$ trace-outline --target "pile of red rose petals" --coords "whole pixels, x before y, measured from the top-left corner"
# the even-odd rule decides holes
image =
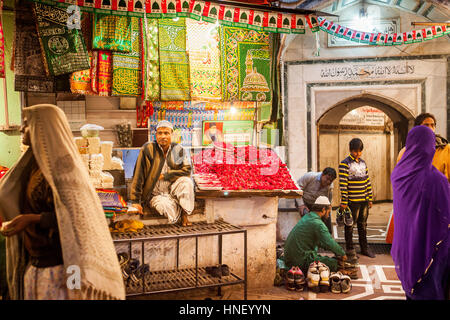
[[[298,190],[286,166],[280,159],[276,153],[270,149],[248,146],[236,147],[232,145],[224,143],[216,143],[213,148],[205,149],[193,156],[194,172],[196,183],[198,182],[204,187],[209,186],[213,188],[220,188],[220,186],[225,190]]]

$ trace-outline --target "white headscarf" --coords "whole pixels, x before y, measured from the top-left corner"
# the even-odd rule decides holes
[[[20,181],[33,156],[47,181],[52,188],[58,225],[65,270],[70,266],[79,266],[81,273],[81,290],[68,290],[69,298],[74,299],[125,299],[125,290],[116,252],[106,221],[101,203],[90,180],[74,141],[73,136],[65,115],[61,109],[53,105],[42,104],[23,109],[30,131],[31,146],[17,162],[0,181],[0,212],[6,220],[10,220],[21,213],[19,202],[25,186]],[[18,259],[10,244],[8,249],[9,281],[15,277],[17,282],[17,275],[11,276],[15,271],[10,269]],[[10,242],[21,245],[13,236]],[[20,252],[21,248],[16,247],[16,252]]]

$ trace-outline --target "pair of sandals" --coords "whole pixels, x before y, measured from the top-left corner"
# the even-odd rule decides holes
[[[294,291],[303,291],[306,283],[304,275],[300,268],[297,266],[293,266],[287,273],[286,277],[287,279],[286,285],[288,290]]]
[[[354,223],[351,210],[348,207],[343,210],[339,207],[336,212],[336,221],[337,225],[341,227],[344,226],[353,226]]]
[[[307,276],[307,280],[308,288],[312,291],[316,293],[321,292],[328,292],[330,285],[330,271],[329,267],[325,264],[319,261],[315,261],[309,265]]]
[[[341,272],[336,272],[338,273],[332,273],[330,277],[331,285],[331,292],[336,294],[343,293],[349,293],[351,290],[352,286],[351,282],[351,278],[347,275],[342,274]]]
[[[140,282],[150,271],[148,264],[143,264],[141,265],[139,259],[130,259],[127,253],[118,253],[119,264],[121,268],[124,281],[130,281],[136,284]]]
[[[215,277],[220,278],[223,276],[229,276],[230,274],[230,270],[228,266],[229,265],[223,264],[222,265],[210,266],[206,267],[206,272],[212,276]]]

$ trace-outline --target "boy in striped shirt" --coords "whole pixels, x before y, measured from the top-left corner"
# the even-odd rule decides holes
[[[357,224],[361,254],[372,258],[376,257],[367,246],[367,221],[369,210],[372,206],[373,199],[371,182],[369,178],[368,171],[365,161],[361,157],[363,149],[363,142],[358,138],[354,138],[349,142],[350,155],[339,163],[339,178],[341,197],[341,210],[348,208],[351,210],[353,219]],[[348,252],[354,250],[352,238],[353,236],[353,223],[351,226],[345,225],[345,232],[346,248]]]

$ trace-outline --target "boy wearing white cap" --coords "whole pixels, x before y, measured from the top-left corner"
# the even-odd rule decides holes
[[[156,141],[148,142],[141,148],[135,167],[131,186],[130,197],[133,207],[137,208],[140,214],[143,214],[143,206],[146,205],[156,210],[161,215],[165,215],[168,219],[169,223],[176,223],[181,218],[181,223],[184,227],[191,224],[186,217],[193,212],[195,199],[193,182],[190,176],[191,168],[188,157],[181,145],[172,142],[173,125],[169,121],[163,120],[158,123],[156,131]]]
[[[316,200],[310,212],[300,219],[291,231],[286,240],[284,253],[286,266],[290,268],[293,266],[299,266],[305,274],[310,264],[315,261],[319,261],[325,264],[329,267],[331,272],[336,272],[338,269],[338,263],[336,258],[319,255],[317,251],[319,246],[324,249],[332,251],[336,256],[341,257],[346,260],[345,252],[342,247],[338,244],[330,234],[328,229],[323,221],[327,219],[331,210],[331,205],[329,199],[324,196],[319,196]]]

